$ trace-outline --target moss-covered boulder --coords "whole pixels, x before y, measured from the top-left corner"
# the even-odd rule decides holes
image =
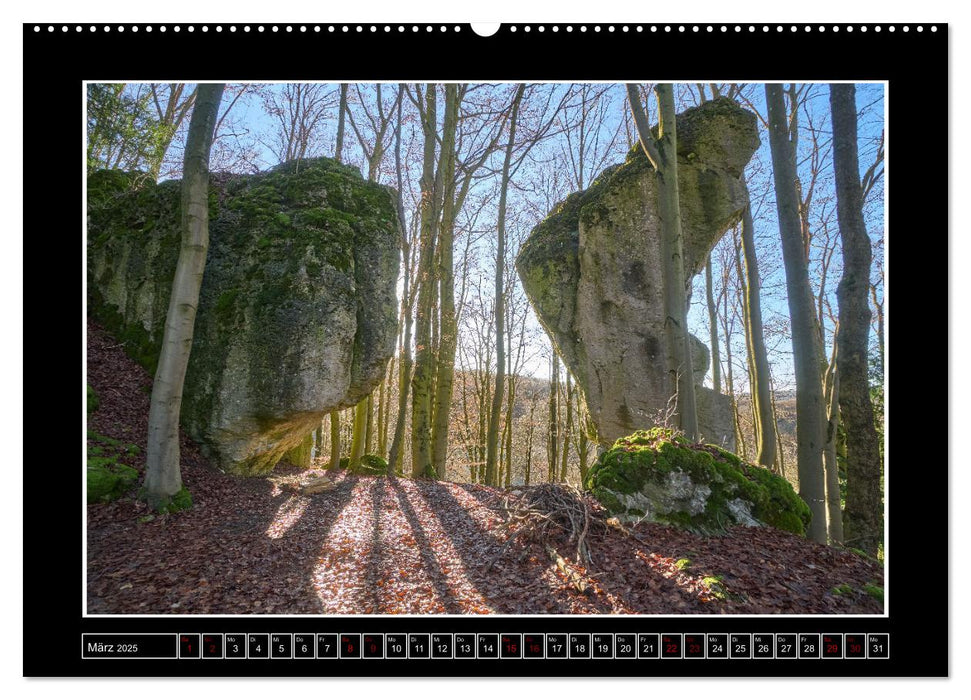
[[[355,405],[377,385],[394,350],[399,237],[394,192],[363,179],[357,170],[324,158],[289,162],[264,173],[246,176],[212,175],[210,193],[210,241],[182,407],[182,427],[224,471],[244,475],[266,474],[289,450],[300,448],[327,412]],[[154,183],[130,174],[103,171],[88,178],[88,311],[122,342],[129,354],[154,373],[180,244],[180,181]]]
[[[630,151],[625,162],[606,169],[587,190],[572,194],[535,227],[521,248],[515,265],[538,318],[579,385],[597,433],[593,438],[605,446],[635,430],[656,424],[674,392],[672,377],[665,367],[666,342],[656,174],[639,145]],[[723,97],[677,115],[679,184],[686,286],[704,266],[710,249],[740,218],[748,199],[741,172],[759,145],[756,116]],[[704,439],[731,448],[735,444],[730,400],[700,386],[708,369],[708,350],[697,338],[692,338],[692,372],[697,386],[699,422]]]
[[[612,448],[605,452],[589,472],[585,485],[610,513],[627,522],[645,520],[676,525],[701,533],[717,533],[732,525],[766,525],[802,535],[811,520],[810,510],[785,479],[761,467],[744,462],[734,454],[713,445],[694,444],[666,429],[654,428],[647,431],[638,431],[615,442]]]

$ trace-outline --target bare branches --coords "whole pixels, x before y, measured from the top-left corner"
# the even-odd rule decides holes
[[[638,87],[634,84],[627,84],[628,99],[641,145],[655,170],[659,170],[660,155],[649,125],[647,117],[640,99]]]

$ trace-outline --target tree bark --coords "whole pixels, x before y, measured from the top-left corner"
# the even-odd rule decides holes
[[[194,325],[208,249],[208,209],[209,155],[224,84],[203,84],[199,86],[190,124],[185,151],[182,188],[182,241],[172,286],[161,351],[152,391],[149,421],[145,489],[145,496],[150,508],[157,509],[165,507],[182,489],[180,462],[179,425],[183,387],[193,339]]]
[[[514,96],[511,108],[510,129],[503,164],[497,225],[497,245],[495,283],[495,342],[497,371],[487,433],[486,484],[493,486],[498,485],[497,476],[498,443],[499,425],[501,417],[505,379],[505,355],[504,332],[505,317],[504,302],[504,288],[506,241],[506,207],[512,157],[514,147],[519,108],[525,89],[525,84],[520,84]]]
[[[551,362],[551,371],[549,391],[548,441],[547,452],[548,460],[548,482],[553,483],[556,479],[556,472],[558,461],[558,417],[559,365],[555,350],[550,349],[552,353]]]
[[[351,445],[351,449],[349,457],[349,467],[356,467],[360,466],[362,456],[364,455],[366,442],[366,433],[368,418],[368,398],[363,399],[355,406],[353,416],[353,428]]]
[[[563,444],[561,456],[560,481],[565,483],[567,479],[567,475],[569,459],[569,451],[571,435],[573,415],[573,389],[571,375],[567,368],[566,377],[566,389],[565,394],[566,410],[564,428]]]
[[[628,94],[643,149],[656,168],[658,187],[658,208],[662,231],[661,249],[668,359],[667,363],[673,389],[677,396],[677,411],[681,429],[690,441],[698,438],[697,416],[689,338],[686,321],[687,305],[677,163],[677,136],[673,89],[671,83],[661,83],[654,88],[659,107],[659,138],[655,141],[651,132],[635,86],[628,85]]]
[[[761,286],[758,262],[754,240],[754,227],[750,204],[744,209],[741,231],[741,238],[745,264],[745,278],[744,283],[745,295],[746,319],[748,327],[748,347],[754,379],[754,386],[749,389],[755,406],[758,439],[757,452],[758,464],[771,469],[775,463],[777,444],[772,407],[770,371],[764,337],[764,332],[761,308]]]
[[[706,300],[709,318],[712,374],[713,389],[716,394],[721,394],[721,378],[720,351],[717,324],[717,307],[714,300],[711,255],[709,254],[705,268],[706,290]]]
[[[331,457],[328,472],[336,472],[340,466],[341,444],[340,411],[335,410],[330,413]]]
[[[858,158],[855,89],[854,84],[833,84],[830,88],[838,217],[843,253],[843,274],[837,290],[839,309],[839,326],[837,335],[838,357],[839,406],[847,437],[846,542],[875,557],[883,540],[883,500],[881,490],[882,461],[869,390],[868,365],[870,314],[868,300],[870,268],[872,260],[871,244],[863,217]]]
[[[824,452],[824,466],[826,482],[826,492],[829,540],[831,544],[843,544],[844,532],[842,520],[842,510],[837,452],[837,441],[840,419],[838,403],[839,384],[838,367],[838,344],[834,344],[833,355],[828,365],[824,380],[824,396],[826,403],[826,442]]]
[[[399,224],[399,235],[401,242],[403,270],[402,314],[404,318],[404,334],[401,346],[401,358],[399,362],[399,386],[398,411],[391,446],[388,453],[388,476],[394,475],[401,458],[401,449],[403,444],[412,366],[411,345],[413,317],[411,293],[409,289],[411,262],[411,243],[404,225],[404,211],[402,191],[403,187],[403,178],[401,158],[402,100],[398,100],[395,131],[395,164],[397,183],[397,193],[396,202]],[[399,91],[404,92],[405,86],[399,83]]]
[[[797,448],[800,495],[813,513],[808,535],[814,542],[827,543],[826,507],[822,450],[825,441],[822,387],[818,363],[820,345],[799,213],[799,200],[796,189],[796,164],[790,136],[782,86],[778,84],[765,84],[769,126],[770,146],[787,288],[788,303],[791,321],[793,357],[796,382]]]
[[[453,390],[455,358],[458,331],[454,295],[454,269],[453,252],[456,209],[455,204],[456,160],[455,143],[460,104],[456,83],[450,83],[445,85],[445,111],[439,169],[443,172],[442,179],[445,183],[438,245],[439,249],[438,272],[440,302],[439,307],[439,333],[437,374],[435,388],[435,408],[432,435],[432,465],[438,479],[445,479],[448,448],[448,437]]]
[[[348,83],[341,83],[340,89],[338,124],[336,137],[335,158],[338,162],[343,162],[343,152],[345,129],[345,117],[347,110],[347,97]]]
[[[412,478],[435,477],[431,456],[432,393],[434,377],[434,349],[432,345],[432,318],[436,294],[434,261],[439,213],[439,183],[435,173],[435,163],[437,116],[437,85],[428,84],[425,93],[425,107],[421,115],[424,138],[423,164],[421,178],[420,233],[420,254],[417,283],[418,291],[416,322],[416,341],[415,366],[412,382]]]

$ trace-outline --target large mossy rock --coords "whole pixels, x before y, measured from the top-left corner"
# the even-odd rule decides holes
[[[605,452],[590,470],[585,485],[609,512],[625,522],[645,520],[675,525],[706,534],[718,533],[733,525],[766,525],[803,535],[811,519],[811,511],[785,479],[761,467],[746,463],[730,452],[711,445],[694,444],[666,429],[652,428],[617,440],[611,449]]]
[[[672,377],[665,367],[666,343],[656,174],[639,145],[630,151],[625,163],[606,169],[588,190],[572,194],[535,227],[521,249],[515,265],[539,319],[581,389],[597,433],[594,438],[604,446],[633,431],[655,425],[674,392]],[[756,116],[723,97],[677,115],[679,183],[686,285],[704,267],[709,251],[731,226],[738,222],[749,198],[741,174],[759,144]],[[701,386],[708,367],[708,349],[692,336],[692,371],[697,386],[699,425],[704,439],[732,449],[735,444],[730,399]]]
[[[264,173],[247,176],[212,175],[210,191],[210,243],[182,404],[182,426],[224,471],[242,475],[265,474],[290,450],[304,447],[306,439],[329,411],[355,405],[377,385],[393,352],[397,326],[396,289],[399,259],[399,231],[393,190],[364,180],[357,170],[324,158],[289,162]],[[129,353],[153,373],[157,362],[174,271],[180,247],[180,181],[155,184],[119,171],[92,174],[88,183],[88,311],[122,342]]]

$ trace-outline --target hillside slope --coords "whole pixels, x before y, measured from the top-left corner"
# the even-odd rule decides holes
[[[332,491],[310,496],[299,494],[299,485],[322,471],[299,472],[282,466],[266,478],[236,478],[211,469],[192,443],[182,438],[183,478],[196,503],[192,511],[152,517],[130,494],[114,503],[87,505],[87,613],[429,614],[624,613],[636,614],[881,613],[883,604],[863,590],[869,585],[883,587],[882,566],[858,556],[768,528],[733,528],[725,536],[705,538],[664,526],[643,524],[626,534],[612,528],[594,528],[589,539],[592,566],[568,563],[569,576],[554,565],[541,543],[521,537],[509,544],[504,505],[510,493],[478,485],[340,474]],[[142,474],[151,380],[98,325],[88,322],[88,382],[98,395],[100,407],[89,417],[89,430],[141,448],[123,459]],[[562,536],[551,543],[567,559],[576,547]]]

